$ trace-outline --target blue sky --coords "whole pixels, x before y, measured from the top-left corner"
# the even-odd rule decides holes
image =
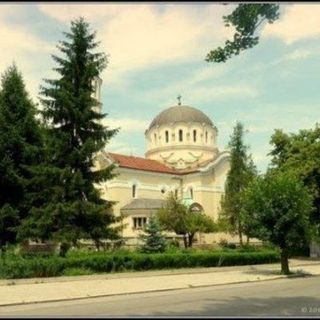
[[[272,25],[262,25],[260,32],[261,38],[258,46],[241,54],[224,64],[210,64],[204,61],[206,54],[232,36],[232,29],[223,27],[222,15],[232,12],[234,5],[225,6],[213,3],[162,4],[136,3],[42,3],[24,4],[0,4],[0,36],[2,40],[0,55],[0,73],[14,60],[22,72],[28,89],[33,99],[37,101],[38,88],[43,78],[55,76],[51,54],[57,54],[56,44],[63,39],[62,31],[68,31],[70,20],[83,15],[97,33],[97,39],[101,41],[100,50],[110,55],[108,68],[103,72],[102,102],[108,115],[105,123],[113,127],[122,127],[121,131],[107,146],[108,151],[143,156],[145,151],[144,131],[155,116],[164,109],[176,104],[176,97],[181,94],[183,103],[200,109],[211,118],[219,130],[218,145],[222,151],[226,146],[236,120],[243,122],[248,132],[244,138],[250,146],[255,162],[260,170],[264,171],[270,160],[266,155],[270,150],[269,139],[275,128],[281,128],[287,132],[294,132],[303,128],[311,128],[319,120],[320,82],[320,4],[299,4],[281,5],[281,18]]]

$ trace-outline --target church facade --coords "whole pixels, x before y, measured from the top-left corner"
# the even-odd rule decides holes
[[[191,106],[183,105],[179,101],[177,105],[165,109],[156,116],[145,131],[145,136],[147,147],[144,158],[114,153],[102,150],[97,157],[96,166],[97,171],[114,163],[116,177],[101,184],[100,187],[104,198],[110,201],[114,201],[113,213],[117,216],[122,214],[124,227],[122,236],[128,245],[133,245],[137,244],[139,234],[151,215],[155,214],[162,206],[169,193],[172,192],[193,210],[205,213],[216,220],[219,212],[221,197],[224,192],[224,187],[229,167],[229,161],[230,155],[228,151],[220,151],[217,146],[218,130],[210,118],[200,110]],[[201,244],[210,244],[225,239],[232,239],[227,234],[197,234],[196,241]],[[167,233],[167,237],[174,237],[174,233]]]

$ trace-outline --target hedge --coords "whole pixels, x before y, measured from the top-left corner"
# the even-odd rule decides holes
[[[278,262],[280,258],[278,253],[274,251],[264,251],[262,252],[197,252],[188,254],[182,253],[166,253],[144,254],[140,253],[114,254],[107,253],[107,254],[95,253],[79,256],[68,256],[64,258],[56,256],[50,257],[17,257],[0,260],[0,278],[11,279],[17,278],[48,277],[59,276],[64,275],[65,270],[78,269],[88,270],[93,273],[131,271],[181,268],[226,266],[249,265]]]

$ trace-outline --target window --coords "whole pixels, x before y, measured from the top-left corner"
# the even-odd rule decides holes
[[[145,217],[134,217],[133,220],[133,228],[136,229],[142,229],[145,225],[147,222],[147,218]]]
[[[208,140],[208,132],[206,130],[205,137],[205,141],[207,144]]]
[[[165,188],[162,188],[161,191],[162,195],[163,194],[166,192]]]
[[[175,197],[178,198],[178,189],[175,189]]]
[[[179,132],[179,141],[182,142],[183,140],[183,130],[180,129]]]
[[[195,130],[193,130],[193,141],[196,142],[197,138],[197,131]]]
[[[136,198],[136,185],[134,185],[136,184],[132,185],[132,197],[135,198]]]
[[[169,141],[169,132],[167,131],[165,131],[165,138],[167,144]]]
[[[157,136],[155,132],[154,134],[154,138],[155,144],[157,141]]]

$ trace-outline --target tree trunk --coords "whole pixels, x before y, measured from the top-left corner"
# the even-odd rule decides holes
[[[188,233],[188,247],[192,247],[193,239],[195,234],[194,233],[190,233],[189,235]]]
[[[239,238],[240,246],[244,245],[243,244],[242,234],[242,230],[240,220],[238,222],[238,230]]]
[[[185,248],[188,248],[187,236],[185,233],[183,236],[184,244]]]
[[[60,245],[60,250],[59,254],[61,257],[65,257],[67,253],[70,248],[70,244],[66,242],[62,242]]]
[[[94,240],[95,246],[98,252],[99,250],[100,252],[100,244],[101,244],[99,240]]]
[[[249,240],[250,240],[249,236],[247,236],[246,244],[249,245]]]
[[[281,248],[281,254],[280,252],[281,260],[281,273],[286,275],[290,274],[288,258],[288,252],[286,248]]]

